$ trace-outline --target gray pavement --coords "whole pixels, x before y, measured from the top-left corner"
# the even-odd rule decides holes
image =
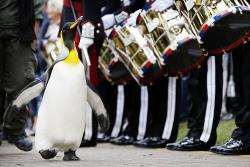
[[[62,161],[63,153],[59,153],[54,159],[50,160],[43,160],[40,156],[35,149],[30,152],[23,152],[19,150],[13,145],[11,145],[5,142],[0,147],[0,166],[3,167],[72,167],[139,167],[198,167],[250,167],[250,155],[238,156],[226,156],[218,155],[208,152],[203,151],[191,152],[184,152],[172,151],[165,149],[147,149],[137,148],[133,146],[117,146],[110,144],[98,144],[97,147],[81,148],[77,150],[77,154],[81,159],[81,161],[73,162],[66,162]]]

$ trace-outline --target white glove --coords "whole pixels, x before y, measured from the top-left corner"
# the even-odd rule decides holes
[[[161,12],[165,10],[174,4],[174,1],[172,0],[156,0],[152,5],[152,10]]]
[[[82,37],[80,38],[79,47],[81,49],[86,48],[87,49],[92,45],[94,44],[94,39]]]
[[[114,14],[106,14],[108,15],[104,15],[102,18],[102,21],[104,26],[104,30],[106,30],[112,27],[116,24],[116,22]]]
[[[93,43],[94,45],[94,35],[95,27],[89,22],[88,22],[83,25],[82,26],[82,33],[79,44],[79,48],[83,49],[84,48],[88,49]]]
[[[121,1],[124,3],[121,5],[126,7],[130,5],[131,4],[131,0],[125,0]]]
[[[123,21],[127,18],[128,18],[128,13],[124,12],[124,11],[120,12],[119,14],[115,15],[115,19],[117,23],[121,23]]]

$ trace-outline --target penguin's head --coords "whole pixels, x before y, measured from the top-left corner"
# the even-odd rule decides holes
[[[69,50],[69,51],[73,49],[74,48],[74,44],[75,36],[77,31],[77,27],[78,25],[81,21],[83,17],[82,16],[80,17],[74,22],[69,22],[65,23],[60,33],[60,37],[62,42]]]

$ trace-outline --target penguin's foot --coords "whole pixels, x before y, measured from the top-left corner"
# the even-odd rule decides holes
[[[80,158],[76,156],[75,151],[73,151],[69,150],[68,152],[64,152],[64,155],[63,160],[66,161],[79,161],[80,159]]]
[[[54,150],[50,150],[49,149],[45,150],[40,150],[39,152],[42,157],[42,158],[46,159],[50,159],[55,157],[57,154],[58,153]]]

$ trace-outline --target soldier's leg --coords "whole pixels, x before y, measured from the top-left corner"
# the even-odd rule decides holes
[[[222,57],[218,55],[219,56],[213,56],[209,58],[207,63],[203,65],[200,69],[193,71],[191,77],[189,81],[189,87],[192,99],[192,106],[189,112],[188,119],[188,124],[189,132],[185,138],[176,143],[170,144],[167,145],[167,148],[175,150],[208,150],[211,146],[215,144],[216,140],[216,129],[218,125],[220,119],[222,96]]]
[[[3,121],[4,107],[5,97],[5,93],[3,89],[2,76],[4,68],[4,56],[3,43],[0,39],[0,144],[1,146],[2,136],[2,125]]]
[[[243,102],[242,109],[236,113],[235,122],[237,127],[233,132],[231,138],[225,144],[212,147],[211,147],[210,151],[220,154],[229,155],[250,154],[250,92],[249,88],[250,84],[250,72],[249,74],[250,68],[249,63],[250,59],[249,55],[250,51],[250,45],[248,44],[247,44],[243,46],[243,50],[242,55],[237,55],[241,57],[240,61],[235,61],[238,59],[234,59],[234,64],[234,65],[239,68],[234,70],[240,70],[240,76],[238,76],[241,80],[243,82],[236,82],[236,84],[242,83],[240,85],[236,85],[236,87],[240,87],[243,88],[243,95],[242,93]]]
[[[9,35],[9,39],[4,42],[5,56],[5,63],[3,77],[3,86],[6,93],[6,101],[5,105],[8,105],[15,97],[21,89],[30,82],[34,80],[35,76],[36,60],[31,47],[29,43],[24,43],[20,41],[18,37],[14,36],[17,32],[8,31]],[[28,151],[32,149],[32,142],[28,141],[25,135],[25,126],[27,115],[26,108],[23,108],[15,117],[11,123],[5,124],[3,128],[5,132],[9,135],[9,142],[13,142],[17,147],[25,151]]]

